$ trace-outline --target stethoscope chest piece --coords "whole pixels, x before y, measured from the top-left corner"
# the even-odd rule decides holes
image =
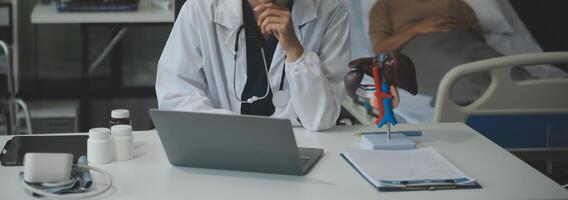
[[[286,106],[290,98],[290,94],[286,92],[282,91],[275,91],[273,95],[273,99],[272,100],[275,107],[281,107]]]

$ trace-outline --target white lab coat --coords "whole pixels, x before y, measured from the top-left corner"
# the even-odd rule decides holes
[[[234,51],[237,29],[243,23],[242,0],[190,0],[183,6],[158,63],[156,91],[160,109],[169,110],[239,114],[241,109],[241,104],[234,95],[241,96],[247,79],[246,66],[246,44],[244,31],[240,36],[237,66],[234,75]],[[341,110],[341,104],[345,95],[343,79],[348,70],[347,65],[350,60],[349,17],[343,6],[338,0],[295,0],[292,12],[296,35],[305,49],[303,54],[294,64],[286,61],[284,52],[278,45],[269,72],[270,87],[273,93],[278,92],[284,63],[286,68],[283,92],[279,100],[274,99],[276,112],[270,117],[290,119],[294,125],[302,125],[309,130],[316,131],[328,129],[334,126]],[[233,89],[233,77],[236,77],[235,83],[236,95]]]

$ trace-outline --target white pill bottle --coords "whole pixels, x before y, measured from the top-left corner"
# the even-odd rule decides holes
[[[113,150],[112,143],[110,135],[110,129],[106,128],[94,128],[89,130],[89,137],[87,141],[87,159],[89,163],[96,164],[106,164],[112,162],[112,156]]]
[[[113,154],[114,160],[121,161],[128,160],[132,158],[133,154],[133,142],[132,129],[130,125],[115,125],[111,127],[112,138],[113,144]]]

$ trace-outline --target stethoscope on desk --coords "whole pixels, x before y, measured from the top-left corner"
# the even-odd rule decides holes
[[[246,39],[253,39],[259,43],[260,45],[262,58],[265,70],[266,79],[267,85],[265,94],[261,97],[253,96],[245,101],[238,96],[237,91],[235,86],[236,84],[236,72],[238,55],[239,45],[239,37],[241,33],[245,28],[247,24],[244,24],[239,27],[236,35],[235,46],[234,64],[233,83],[233,88],[235,97],[239,103],[247,103],[251,104],[259,100],[267,98],[269,94],[270,90],[270,77],[268,73],[268,65],[266,61],[266,58],[264,46],[260,39],[250,36],[246,36]],[[279,86],[279,90],[273,93],[273,104],[278,107],[286,104],[287,94],[283,91],[284,85],[286,61],[285,60],[283,68],[280,82]]]

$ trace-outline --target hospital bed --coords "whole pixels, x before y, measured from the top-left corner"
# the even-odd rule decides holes
[[[505,56],[542,52],[541,48],[521,20],[510,3],[506,0],[485,1],[473,0],[465,0],[478,16],[483,31],[483,35],[487,44]],[[355,58],[369,56],[373,56],[373,52],[368,34],[369,14],[371,8],[377,0],[342,0],[350,15],[351,19],[352,57]],[[415,97],[401,90],[401,103],[395,113],[400,121],[410,123],[422,123],[433,122],[434,108],[431,103],[434,97],[420,94]],[[546,62],[542,62],[538,65],[525,66],[525,68],[534,78],[567,78],[568,74],[558,68],[551,66]],[[370,113],[360,113],[368,109],[356,107],[354,102],[348,101],[343,105],[353,111],[360,121],[369,124],[371,117],[364,115]],[[522,55],[509,58],[510,59],[517,59],[525,57]],[[376,111],[371,111],[371,114]]]

